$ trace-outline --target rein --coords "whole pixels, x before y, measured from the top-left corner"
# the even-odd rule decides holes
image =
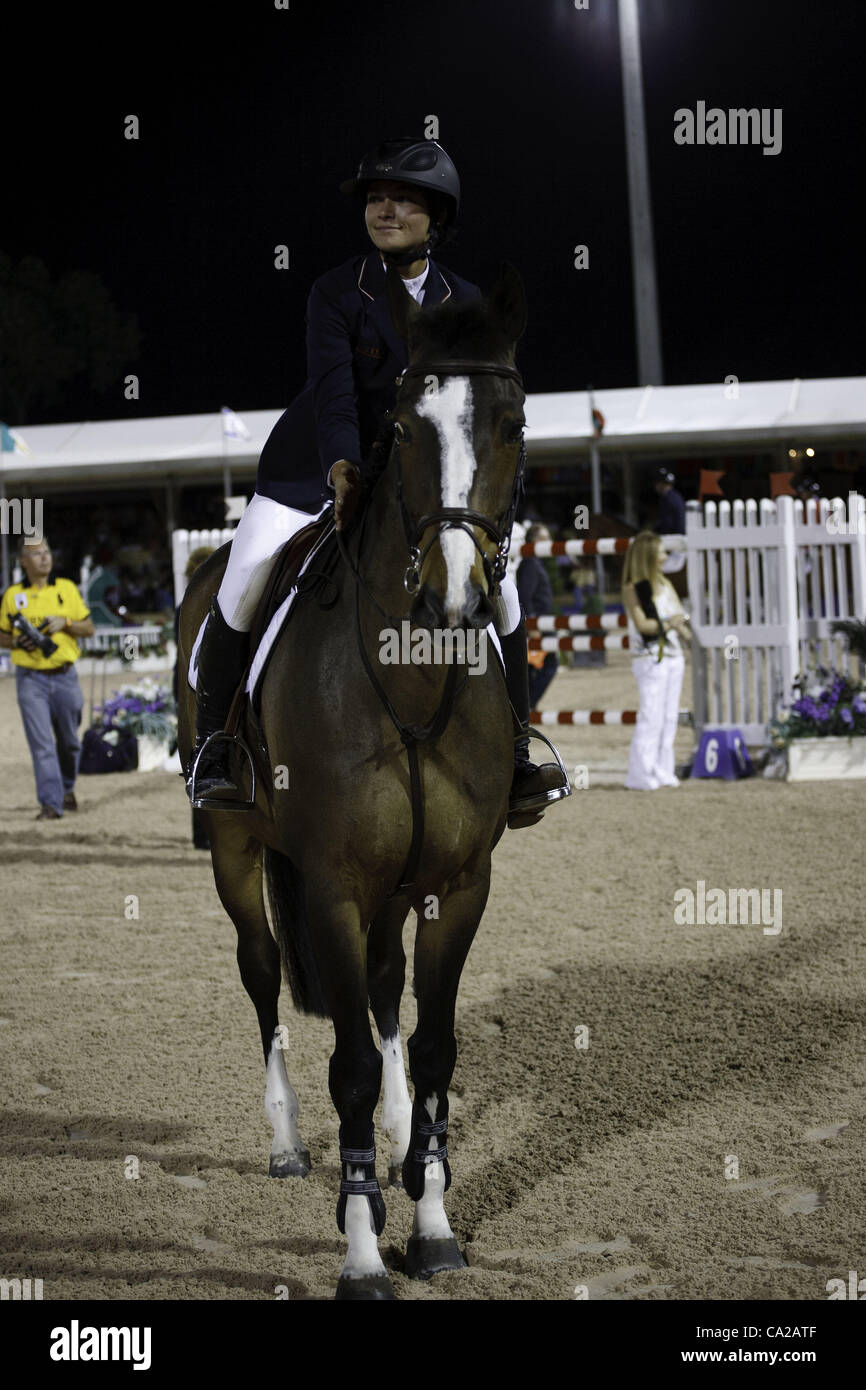
[[[414,526],[403,496],[403,479],[398,440],[392,446],[397,462],[397,492],[404,532],[410,549],[410,563],[403,580],[407,593],[415,594],[420,586],[420,570],[427,553],[447,529],[461,529],[469,535],[482,559],[490,597],[496,597],[505,573],[513,521],[523,488],[526,463],[525,443],[521,443],[510,502],[503,516],[497,522],[469,508],[443,508],[422,516]],[[418,755],[418,744],[438,739],[449,723],[455,700],[467,684],[468,671],[458,686],[456,665],[450,664],[440,705],[427,725],[407,724],[401,719],[377,677],[364,646],[361,628],[360,595],[362,587],[379,613],[395,628],[399,621],[382,609],[359,570],[370,505],[363,512],[357,547],[357,564],[352,558],[340,531],[336,531],[337,544],[342,558],[355,579],[355,626],[359,653],[369,681],[406,747],[409,765],[413,828],[409,852],[402,878],[391,898],[413,887],[423,845],[424,833],[424,802]],[[485,374],[511,378],[523,388],[521,374],[514,368],[491,363],[455,361],[406,368],[396,382],[400,387],[406,377],[416,375]],[[498,545],[492,566],[471,529],[478,526]],[[418,545],[425,531],[438,523],[440,530],[422,553]],[[417,582],[413,589],[408,582],[413,574]]]

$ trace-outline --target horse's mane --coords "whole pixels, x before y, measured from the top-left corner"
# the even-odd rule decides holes
[[[510,345],[504,340],[501,328],[492,321],[489,306],[482,300],[451,304],[447,301],[415,316],[412,321],[412,347],[409,366],[422,366],[425,360],[440,361],[449,356],[481,361],[506,361]],[[373,485],[387,465],[393,442],[393,415],[387,412],[370,450],[369,482]]]
[[[492,317],[488,305],[482,300],[452,304],[447,301],[415,316],[412,321],[412,365],[420,358],[458,353],[463,358],[491,361],[506,357],[510,345],[504,341],[501,327]]]

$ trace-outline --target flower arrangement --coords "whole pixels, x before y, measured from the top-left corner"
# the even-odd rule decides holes
[[[807,685],[804,677],[799,677],[794,683],[794,698],[790,706],[778,719],[769,722],[770,741],[777,747],[784,747],[794,739],[834,736],[855,736],[866,737],[866,682],[853,680],[844,673],[821,666],[815,669],[813,680]]]
[[[138,683],[125,685],[118,691],[113,691],[112,696],[104,705],[95,707],[100,717],[94,721],[94,725],[110,731],[128,730],[138,736],[149,736],[162,741],[170,742],[176,735],[177,718],[174,701],[170,691],[148,677]]]

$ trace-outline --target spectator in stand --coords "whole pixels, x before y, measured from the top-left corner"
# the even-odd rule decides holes
[[[821,486],[814,476],[804,473],[791,479],[791,488],[796,497],[805,503],[810,500],[817,500],[821,495]]]
[[[549,615],[553,613],[553,592],[549,576],[542,560],[535,556],[523,557],[517,570],[516,581],[518,595],[524,614],[534,616]],[[559,663],[557,652],[539,653],[529,651],[528,658],[530,667],[529,676],[530,708],[534,711],[557,672]],[[548,528],[542,523],[532,523],[526,533],[526,543],[548,542],[552,539]]]
[[[657,518],[654,531],[661,536],[686,534],[685,509],[685,501],[675,486],[675,476],[665,465],[657,470],[654,487],[659,499]],[[670,574],[679,572],[686,564],[686,551],[668,553],[664,563],[663,573]]]

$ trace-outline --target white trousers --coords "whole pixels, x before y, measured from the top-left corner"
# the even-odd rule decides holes
[[[660,663],[652,657],[633,658],[631,665],[638,684],[639,704],[637,720],[630,748],[626,787],[633,789],[656,789],[661,786],[677,784],[674,769],[674,742],[678,724],[679,706],[685,666],[684,656],[665,656]]]
[[[217,597],[225,621],[238,632],[251,630],[256,609],[266,587],[276,551],[301,529],[315,519],[313,515],[296,510],[256,493],[246,508],[233,536],[226,570]],[[496,601],[496,628],[503,637],[514,630],[520,621],[520,605],[514,580],[508,575],[502,582],[500,597]]]

